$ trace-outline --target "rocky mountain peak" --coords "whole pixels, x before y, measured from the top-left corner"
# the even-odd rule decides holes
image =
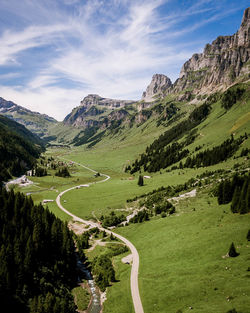
[[[220,36],[211,43],[205,46],[203,53],[195,54],[182,66],[179,78],[174,85],[174,91],[179,92],[188,88],[196,92],[204,89],[206,92],[215,88],[223,88],[228,86],[231,84],[240,76],[248,75],[250,71],[248,64],[250,52],[250,8],[247,8],[244,12],[241,25],[238,31],[233,36]]]
[[[241,46],[243,46],[247,44],[249,45],[250,31],[250,7],[244,11],[244,12],[240,28],[238,32],[238,44]]]
[[[142,100],[144,100],[146,102],[151,102],[153,101],[155,96],[159,95],[159,96],[163,94],[166,90],[172,86],[172,83],[170,79],[166,75],[160,74],[154,74],[152,78],[151,82],[143,93],[142,96]]]
[[[90,94],[84,98],[81,102],[80,105],[86,107],[87,109],[90,107],[95,105],[108,107],[111,108],[118,108],[123,107],[130,104],[134,103],[136,101],[130,100],[121,100],[106,98],[104,98],[96,94]]]

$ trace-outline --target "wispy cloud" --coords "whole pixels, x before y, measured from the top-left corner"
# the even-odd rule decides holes
[[[0,87],[0,95],[28,107],[54,116],[61,119],[89,93],[99,93],[101,96],[138,99],[150,80],[152,75],[157,72],[164,73],[175,80],[178,76],[181,65],[196,51],[200,51],[206,41],[204,33],[204,27],[230,15],[237,9],[237,5],[230,5],[225,9],[221,10],[225,0],[219,3],[214,0],[208,0],[183,2],[179,5],[173,0],[61,0],[36,2],[27,0],[4,0],[1,5],[2,15],[2,25],[0,19],[0,67],[5,69],[3,75],[7,75],[6,69],[18,74],[20,79],[16,85],[9,85],[7,81],[11,76],[6,76],[6,83]],[[203,32],[197,37],[197,30],[203,27]],[[243,6],[244,0],[239,0],[238,7]],[[0,75],[1,82],[4,76]]]
[[[16,63],[16,58],[20,52],[36,47],[43,46],[52,42],[53,42],[54,38],[58,36],[62,32],[66,32],[69,28],[67,25],[59,24],[58,25],[48,26],[32,26],[27,28],[22,31],[15,32],[7,30],[4,32],[0,39],[0,65],[4,65],[10,62]]]

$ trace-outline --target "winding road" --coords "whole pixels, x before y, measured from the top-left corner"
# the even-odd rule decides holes
[[[94,222],[85,220],[73,214],[64,208],[60,202],[62,195],[71,190],[75,189],[84,188],[83,185],[78,185],[63,191],[57,196],[56,201],[57,204],[60,209],[73,218],[73,220],[83,223],[92,227],[97,227],[101,230],[114,236],[119,239],[127,245],[131,251],[132,255],[132,265],[130,281],[131,291],[133,302],[135,313],[144,313],[144,312],[139,292],[138,280],[139,268],[139,255],[135,247],[129,240],[124,237],[109,230],[105,229],[98,224]],[[100,175],[106,177],[104,180],[99,181],[95,183],[89,183],[88,185],[99,183],[103,183],[110,179],[110,176],[100,173]],[[98,172],[77,162],[70,161],[94,173]]]

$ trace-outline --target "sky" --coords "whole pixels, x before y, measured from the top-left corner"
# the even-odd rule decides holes
[[[249,1],[239,0],[128,0],[0,0],[0,97],[12,101],[33,111],[44,113],[61,120],[89,94],[98,94],[103,97],[138,100],[150,82],[153,74],[158,73],[167,75],[174,82],[178,77],[182,66],[193,54],[202,52],[206,43],[210,43],[220,35],[232,35],[239,29],[244,9],[249,6]]]

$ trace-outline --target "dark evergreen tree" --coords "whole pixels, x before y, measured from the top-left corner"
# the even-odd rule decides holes
[[[71,176],[67,167],[65,166],[61,168],[55,173],[56,176],[63,177],[69,177]]]
[[[138,185],[141,186],[145,185],[144,184],[143,176],[141,175],[139,175],[138,181]]]
[[[247,235],[247,237],[246,237],[249,242],[250,240],[250,230],[249,228]]]
[[[237,254],[233,241],[230,247],[229,252],[229,254],[228,252],[229,257],[236,257],[240,254],[238,252]]]
[[[224,181],[222,181],[219,185],[217,191],[217,196],[218,204],[222,204],[224,203],[223,200],[224,200],[223,195],[224,185]]]
[[[231,202],[232,198],[232,192],[231,183],[229,179],[227,179],[224,181],[223,188],[223,203],[226,204],[230,202]]]
[[[231,206],[231,210],[233,213],[237,213],[238,212],[238,208],[241,192],[240,187],[236,187],[233,194],[232,202]]]

